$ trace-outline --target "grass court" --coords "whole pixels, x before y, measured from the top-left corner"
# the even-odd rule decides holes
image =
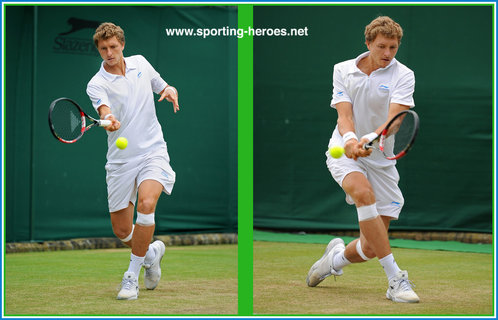
[[[231,315],[237,314],[237,245],[203,245],[201,246],[177,246],[167,247],[162,263],[162,276],[161,281],[155,290],[146,290],[143,284],[143,270],[139,279],[140,291],[138,299],[133,301],[118,301],[116,297],[122,277],[128,266],[130,249],[80,250],[20,253],[5,254],[5,270],[4,309],[5,315],[83,315],[87,316],[114,315]]]
[[[351,265],[344,268],[344,274],[334,280],[333,276],[327,278],[315,288],[308,287],[305,280],[310,266],[323,255],[326,244],[294,243],[254,241],[254,313],[260,315],[424,315],[440,316],[475,315],[491,315],[493,311],[494,292],[493,287],[493,254],[394,248],[392,250],[400,269],[408,270],[409,278],[416,286],[414,290],[420,297],[420,303],[413,304],[395,303],[386,299],[387,281],[384,272],[377,259],[364,263]]]

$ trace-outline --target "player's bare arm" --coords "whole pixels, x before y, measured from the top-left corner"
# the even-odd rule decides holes
[[[368,135],[365,136],[360,139],[359,145],[360,145],[362,149],[365,149],[364,146],[372,141],[375,137],[379,136],[387,125],[398,113],[402,111],[407,110],[411,107],[404,105],[403,105],[396,103],[391,103],[389,107],[388,116],[385,122],[381,125],[373,132],[372,133],[373,137],[367,137]],[[391,126],[391,130],[395,130],[396,126]],[[398,118],[401,124],[403,117]]]
[[[339,132],[343,135],[348,132],[355,132],[353,117],[352,104],[348,102],[341,102],[336,104],[336,109],[338,113],[338,118],[337,122],[338,124]],[[352,139],[347,140],[344,146],[346,156],[355,160],[359,157],[365,157],[371,154],[372,150],[366,150],[362,148],[363,144],[353,137]]]
[[[396,115],[402,111],[411,109],[410,108],[410,106],[408,106],[396,103],[391,103],[389,108],[388,117],[388,121],[394,117]]]
[[[336,104],[336,108],[338,115],[337,121],[339,132],[343,137],[346,132],[355,132],[353,117],[352,104],[348,102],[341,102]],[[353,158],[354,152],[353,154],[354,145],[358,142],[354,138],[347,141],[344,146],[345,151],[345,155],[349,158]]]
[[[104,128],[110,132],[118,130],[120,127],[120,122],[112,115],[111,110],[107,105],[103,105],[98,108],[98,112],[100,117],[100,119],[110,120],[112,123],[108,126]]]
[[[171,86],[168,86],[160,92],[161,97],[160,97],[158,101],[161,101],[165,99],[168,101],[173,103],[174,110],[175,114],[179,109],[178,98],[178,93],[175,87]]]
[[[375,133],[379,136],[386,126],[396,115],[402,111],[410,109],[410,107],[405,105],[403,105],[396,103],[390,103],[388,114],[388,116],[385,123],[383,123],[380,127],[376,129]],[[403,118],[400,118],[401,122]]]
[[[376,133],[380,134],[389,121],[402,111],[411,109],[410,108],[409,106],[408,106],[396,103],[390,103],[388,114],[388,118],[384,124],[379,128],[376,131]]]

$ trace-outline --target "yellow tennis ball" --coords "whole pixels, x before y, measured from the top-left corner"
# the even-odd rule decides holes
[[[343,147],[339,146],[334,146],[329,149],[329,153],[332,157],[337,159],[343,156],[343,155],[345,151]]]
[[[124,149],[126,148],[128,144],[128,140],[127,139],[123,137],[119,137],[116,141],[116,146],[120,149]]]

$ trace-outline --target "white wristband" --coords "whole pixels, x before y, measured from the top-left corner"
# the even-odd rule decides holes
[[[343,136],[343,144],[345,144],[348,140],[353,139],[359,140],[358,139],[355,133],[351,131],[350,132],[346,132]]]
[[[177,94],[177,92],[175,88],[171,86],[169,86],[165,88],[165,92],[166,91],[169,89],[175,94]]]
[[[369,143],[371,142],[379,136],[374,132],[371,132],[371,133],[364,135],[361,139],[367,138],[365,139],[369,140],[366,142]]]
[[[107,114],[104,118],[104,120],[106,120],[111,116],[112,116],[111,112],[110,114]]]

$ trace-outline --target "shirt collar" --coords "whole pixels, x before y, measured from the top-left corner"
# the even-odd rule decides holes
[[[371,53],[368,51],[361,54],[356,58],[352,67],[350,68],[349,73],[362,72],[357,66],[360,60],[368,56]],[[397,63],[397,61],[394,57],[390,62],[389,65],[383,68],[380,68],[374,71],[374,72],[387,69],[389,68],[393,65]]]
[[[104,62],[103,60],[101,64],[100,71],[101,75],[107,80],[112,82],[113,81],[119,77],[119,75],[113,74],[110,73],[105,70],[104,66]],[[137,67],[133,60],[128,57],[124,57],[125,63],[125,74],[126,74],[131,70],[136,69]]]

